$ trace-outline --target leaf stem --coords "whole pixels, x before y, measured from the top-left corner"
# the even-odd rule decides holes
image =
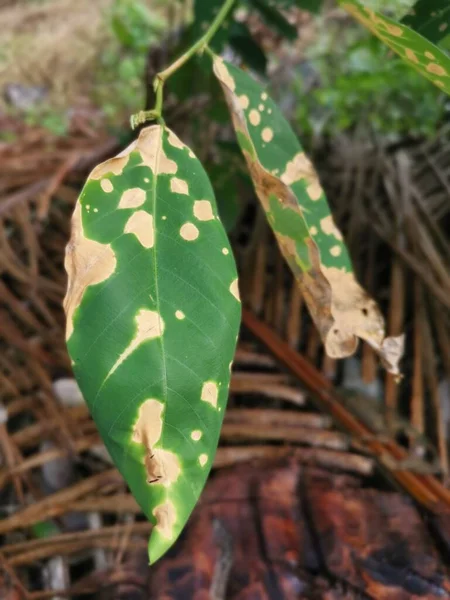
[[[156,120],[162,123],[163,90],[165,82],[170,77],[196,54],[202,54],[207,47],[210,41],[222,25],[236,0],[225,0],[222,6],[216,16],[203,36],[196,41],[189,49],[164,70],[156,74],[153,82],[153,86],[156,94],[156,100],[154,108],[148,111],[141,111],[131,116],[130,122],[133,130],[139,125],[151,120]]]

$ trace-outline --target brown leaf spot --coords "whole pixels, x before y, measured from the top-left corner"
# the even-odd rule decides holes
[[[162,146],[163,127],[159,125],[154,125],[141,130],[135,149],[139,151],[142,158],[142,164],[150,168],[154,174],[175,174],[178,168],[176,162],[167,157]]]
[[[194,224],[190,223],[184,223],[180,229],[180,233],[181,237],[187,241],[193,241],[197,239],[199,235],[199,231],[198,229]]]
[[[136,316],[135,319],[137,326],[137,330],[135,336],[127,348],[122,353],[106,377],[109,378],[120,365],[143,343],[149,340],[159,337],[163,334],[165,327],[163,320],[158,312],[146,309],[141,309]]]
[[[426,66],[426,70],[431,73],[435,74],[439,76],[443,76],[447,75],[447,71],[441,66],[435,63],[430,63]]]
[[[281,176],[281,180],[285,185],[289,186],[298,181],[305,179],[308,185],[308,194],[312,200],[316,200],[320,198],[322,191],[317,174],[311,162],[304,152],[300,152],[295,155],[293,159],[287,163],[285,171]]]
[[[259,125],[261,118],[260,114],[256,109],[252,109],[249,114],[249,120],[252,125],[255,126]]]
[[[164,405],[161,401],[154,399],[147,399],[139,406],[138,417],[133,429],[132,439],[134,442],[142,444],[149,450],[159,441],[162,432],[163,422],[162,415],[164,411]]]
[[[207,464],[208,460],[208,455],[206,454],[201,454],[199,457],[199,463],[201,467],[203,467]]]
[[[120,199],[118,207],[120,209],[136,208],[140,206],[145,203],[146,197],[146,193],[144,189],[138,188],[131,188],[124,191]]]
[[[269,143],[273,138],[273,131],[271,128],[267,127],[263,129],[261,135],[264,142]]]
[[[230,288],[229,289],[232,295],[239,301],[240,301],[240,297],[238,285],[238,279],[236,279],[230,284]]]
[[[249,105],[249,99],[247,95],[242,95],[238,97],[238,100],[242,109],[247,109]]]
[[[409,48],[407,48],[405,52],[406,57],[412,62],[417,63],[419,63],[419,61],[414,51]]]
[[[188,185],[186,181],[175,177],[173,177],[170,182],[170,188],[173,193],[187,195],[189,194],[189,190]]]
[[[235,81],[229,73],[227,68],[222,58],[220,57],[214,57],[214,70],[219,79],[233,92],[235,91]]]
[[[104,281],[112,275],[116,267],[116,257],[110,245],[103,244],[85,237],[82,226],[81,205],[77,202],[72,218],[72,230],[70,240],[66,248],[65,263],[65,268],[68,275],[68,285],[64,303],[64,307],[67,321],[66,326],[66,339],[69,339],[73,331],[73,316],[75,311],[81,303],[86,288],[91,285],[95,285]]]
[[[142,246],[148,249],[152,248],[154,244],[154,231],[153,216],[143,210],[133,213],[125,225],[124,233],[131,233],[135,235]]]
[[[183,143],[174,132],[169,129],[167,130],[168,134],[168,138],[167,138],[170,145],[176,148],[180,149],[184,149],[186,147]]]
[[[218,387],[216,383],[212,381],[204,382],[201,393],[201,400],[205,402],[209,403],[215,408],[217,408],[218,394]]]
[[[193,213],[196,218],[201,221],[206,221],[214,219],[214,216],[212,208],[211,202],[207,200],[199,200],[194,202]]]
[[[100,180],[100,185],[102,189],[105,193],[110,193],[112,192],[114,188],[112,182],[108,179],[104,178]]]
[[[199,441],[201,438],[203,434],[202,433],[200,430],[193,430],[191,433],[191,439],[194,441]]]
[[[330,215],[320,220],[320,226],[322,230],[326,235],[330,235],[334,236],[337,240],[342,241],[343,238],[341,233],[335,224],[331,215]]]
[[[167,488],[177,481],[181,471],[179,460],[176,454],[170,451],[158,448],[154,449],[148,448],[149,451],[145,458],[145,466],[147,473],[147,483],[152,484],[160,484]]]

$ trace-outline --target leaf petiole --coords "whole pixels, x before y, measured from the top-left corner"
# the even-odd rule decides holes
[[[198,40],[183,54],[164,70],[156,74],[153,85],[156,95],[155,107],[149,111],[141,111],[131,116],[130,120],[131,128],[134,129],[139,125],[152,120],[156,120],[162,124],[163,89],[166,81],[170,77],[192,58],[196,54],[202,54],[207,47],[210,41],[222,25],[233,6],[236,0],[225,0],[225,1],[207,30],[203,36]]]

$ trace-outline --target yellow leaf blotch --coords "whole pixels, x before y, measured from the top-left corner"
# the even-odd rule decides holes
[[[386,30],[392,35],[396,37],[400,37],[403,35],[403,31],[402,28],[398,27],[398,26],[387,23],[384,25],[386,26]]]
[[[207,200],[199,200],[194,202],[193,213],[196,218],[201,221],[206,221],[211,220],[215,218],[213,212],[211,202]]]
[[[66,315],[66,339],[69,339],[73,331],[73,317],[75,311],[81,303],[85,290],[89,286],[98,284],[106,280],[114,273],[116,266],[116,258],[113,250],[110,245],[102,244],[84,237],[82,222],[81,204],[77,202],[72,218],[72,228],[70,240],[66,248],[65,263],[65,268],[68,275],[68,285],[64,303],[64,307]]]
[[[259,125],[261,118],[260,114],[256,109],[252,109],[249,114],[249,120],[252,125],[255,126]]]
[[[119,202],[118,208],[123,209],[136,208],[141,206],[145,202],[146,198],[146,193],[144,189],[138,188],[132,188],[123,192]]]
[[[166,500],[166,502],[154,508],[153,513],[156,519],[156,523],[155,528],[160,534],[164,538],[170,540],[174,537],[173,529],[176,521],[176,513],[175,508],[172,502]]]
[[[173,193],[175,193],[187,195],[189,194],[189,190],[188,185],[186,181],[175,177],[173,177],[170,182],[170,188]]]
[[[203,434],[202,433],[200,430],[195,430],[191,432],[191,436],[190,436],[193,441],[199,441],[201,438]]]
[[[206,454],[201,454],[199,457],[199,463],[201,467],[204,467],[206,464],[208,460],[208,455]]]
[[[442,66],[435,63],[430,63],[426,66],[426,70],[429,72],[439,76],[443,76],[447,75],[447,71]]]
[[[133,339],[129,345],[122,353],[106,377],[109,378],[120,365],[143,343],[149,340],[159,337],[163,334],[165,326],[163,320],[158,312],[146,309],[141,309],[135,317],[135,321],[137,325],[137,330]]]
[[[435,58],[435,57],[431,52],[427,51],[426,50],[425,55],[426,57],[432,60],[436,59]]]
[[[205,402],[209,403],[215,408],[217,408],[218,394],[218,387],[216,383],[212,381],[204,382],[201,393],[201,400]]]
[[[331,215],[330,215],[320,220],[320,226],[323,232],[327,235],[331,235],[340,241],[343,239],[342,234],[336,226]]]
[[[181,237],[187,241],[193,241],[197,239],[199,235],[199,231],[198,229],[194,224],[190,223],[184,223],[180,229],[180,233]]]
[[[406,58],[408,58],[411,62],[418,63],[419,63],[419,61],[414,51],[409,48],[408,47],[405,51]]]
[[[240,297],[238,285],[238,279],[236,279],[230,284],[230,288],[229,289],[232,295],[240,302]]]
[[[100,182],[100,185],[102,189],[105,193],[110,193],[112,192],[114,188],[112,182],[108,179],[103,178]]]
[[[244,94],[244,95],[239,96],[238,99],[240,105],[243,110],[247,109],[249,105],[249,100],[248,96]]]
[[[142,210],[134,213],[131,216],[128,220],[125,226],[124,233],[131,233],[135,235],[142,246],[148,249],[153,247],[154,243],[154,229],[153,216]]]
[[[262,138],[264,142],[269,143],[273,138],[273,131],[271,128],[267,127],[262,130]]]

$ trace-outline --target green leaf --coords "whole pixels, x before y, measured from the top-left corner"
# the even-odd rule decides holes
[[[398,22],[368,8],[363,7],[357,0],[341,0],[341,6],[344,8],[392,49],[405,61],[422,75],[448,94],[450,94],[450,58],[441,50],[421,35]]]
[[[296,39],[298,34],[297,29],[287,21],[281,12],[272,6],[265,0],[248,0],[249,4],[258,11],[268,26],[278,31],[284,37],[292,41]]]
[[[449,0],[419,0],[402,20],[403,24],[416,31],[433,43],[437,43],[450,33],[450,4]]]
[[[260,46],[254,40],[248,28],[245,24],[234,21],[231,25],[230,30],[230,35],[229,40],[230,44],[248,67],[262,74],[266,73],[267,60],[266,56]]]
[[[375,302],[367,296],[354,277],[349,256],[341,235],[334,222],[316,172],[280,111],[261,86],[244,72],[218,57],[214,57],[214,72],[221,84],[228,103],[237,137],[248,166],[257,194],[283,254],[298,282],[329,355],[338,358],[350,355],[355,351],[358,337],[364,339],[379,352],[387,367],[393,373],[397,372],[397,364],[402,348],[402,340],[385,338],[383,319]]]
[[[314,14],[319,14],[322,8],[323,0],[275,0],[276,5],[280,8],[287,9],[294,7],[309,11]]]
[[[69,279],[64,305],[67,317],[67,343],[76,378],[107,448],[146,516],[155,524],[149,543],[150,563],[155,562],[176,540],[198,499],[212,465],[227,399],[231,365],[240,321],[240,304],[235,263],[224,229],[218,217],[213,191],[204,169],[193,153],[169,129],[156,125],[142,129],[138,139],[119,155],[97,166],[90,175],[77,202],[72,220],[72,237],[67,247],[65,264]]]
[[[223,4],[223,0],[194,0],[194,19],[190,27],[189,39],[191,44],[198,40],[206,31],[214,19]],[[232,11],[227,17],[224,23],[214,36],[209,45],[216,51],[220,51],[227,41],[229,32],[228,31],[229,23],[232,15]]]

